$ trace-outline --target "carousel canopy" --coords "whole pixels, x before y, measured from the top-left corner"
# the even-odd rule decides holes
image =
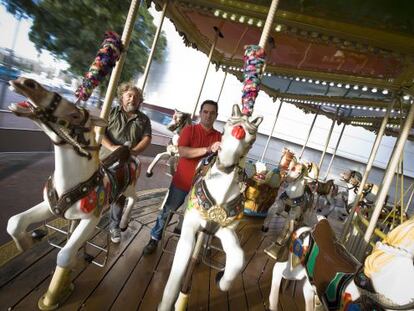
[[[414,70],[413,58],[414,52],[414,25],[411,14],[414,10],[414,2],[407,0],[388,1],[384,0],[347,1],[333,0],[280,0],[266,49],[266,68],[262,80],[262,90],[274,97],[279,97],[295,105],[306,112],[323,114],[332,119],[349,124],[360,126],[373,131],[378,130],[387,107],[396,95],[402,100],[395,102],[386,131],[387,135],[398,135],[400,124],[412,103]],[[208,54],[219,30],[223,37],[219,36],[212,57],[212,62],[225,71],[235,75],[238,79],[242,79],[244,46],[259,43],[271,0],[201,0],[173,1],[169,0],[166,16],[170,18],[186,44]],[[167,0],[155,0],[156,7],[160,9]],[[409,134],[409,139],[414,139],[414,130]]]

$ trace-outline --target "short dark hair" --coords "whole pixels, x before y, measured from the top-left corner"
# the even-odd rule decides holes
[[[217,114],[218,112],[218,103],[212,100],[205,100],[201,105],[200,109],[200,113],[203,109],[204,105],[206,105],[206,104],[214,106],[216,109]]]

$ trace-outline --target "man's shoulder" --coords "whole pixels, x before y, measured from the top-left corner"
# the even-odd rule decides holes
[[[137,117],[141,120],[145,120],[147,122],[151,121],[150,120],[148,116],[144,113],[143,112],[138,110],[137,113]]]
[[[121,109],[119,105],[115,105],[117,106],[112,106],[110,110],[110,114],[117,114],[119,113]]]

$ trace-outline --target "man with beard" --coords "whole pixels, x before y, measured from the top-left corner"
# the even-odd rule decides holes
[[[127,143],[130,149],[131,155],[138,156],[148,147],[151,142],[151,124],[149,118],[138,109],[143,101],[143,97],[142,90],[129,83],[124,83],[119,86],[118,93],[119,106],[116,106],[111,109],[108,120],[108,124],[102,142],[100,157],[102,159],[109,155],[113,151]],[[121,196],[116,202],[111,205],[110,214],[110,222],[109,226],[112,243],[119,243],[121,239],[121,232],[119,226],[122,217],[122,213],[125,202],[125,197]],[[141,164],[139,163],[137,174],[139,176],[141,169]]]

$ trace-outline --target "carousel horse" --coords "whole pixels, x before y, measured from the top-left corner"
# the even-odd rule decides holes
[[[49,92],[34,80],[22,78],[10,82],[11,89],[28,98],[28,101],[17,104],[11,104],[9,109],[18,116],[32,119],[45,133],[54,144],[55,168],[53,175],[47,181],[43,193],[44,201],[26,211],[11,217],[8,222],[7,230],[21,252],[27,249],[34,243],[26,229],[30,224],[43,221],[53,216],[61,217],[68,220],[80,220],[78,224],[57,256],[57,265],[47,292],[40,299],[38,303],[39,308],[43,310],[51,310],[57,308],[70,294],[73,289],[70,276],[71,269],[76,262],[76,255],[79,249],[92,235],[103,211],[122,194],[128,198],[128,206],[133,205],[136,198],[135,186],[139,165],[137,161],[129,156],[129,147],[120,147],[106,159],[104,165],[100,164],[98,154],[100,147],[96,141],[93,129],[96,126],[104,127],[107,123],[103,119],[93,116],[85,109],[76,106],[56,93]],[[115,171],[109,171],[105,165]],[[123,216],[123,223],[127,223]]]
[[[336,198],[338,194],[338,186],[334,182],[334,180],[320,181],[318,178],[319,174],[319,170],[318,166],[314,163],[308,163],[307,166],[308,172],[310,172],[308,179],[308,185],[313,193],[317,195],[316,204],[320,203],[319,202],[319,198],[321,197],[325,200],[324,205],[328,207],[328,212],[324,211],[324,215],[325,217],[329,216],[334,209],[336,204]],[[317,205],[317,211],[322,213],[323,208]]]
[[[293,231],[304,223],[311,224],[314,220],[313,203],[313,194],[307,184],[307,179],[311,178],[312,179],[316,178],[315,171],[313,170],[309,170],[309,165],[294,161],[290,163],[289,168],[284,181],[285,185],[284,186],[285,191],[278,197],[282,204],[282,207],[287,214],[283,227],[276,240],[271,246],[265,249],[265,252],[270,256],[276,259],[279,257],[279,253],[286,245]]]
[[[349,213],[356,199],[357,194],[359,185],[362,180],[362,175],[360,172],[352,170],[348,170],[340,174],[341,180],[345,182],[346,183],[347,191],[344,195],[343,193],[343,199],[345,203],[346,212]]]
[[[363,266],[338,242],[327,220],[323,218],[313,229],[306,227],[302,227],[293,234],[287,262],[277,262],[274,267],[269,302],[269,310],[278,310],[279,305],[285,310],[316,310],[321,303],[325,310],[414,310],[414,288],[412,284],[414,277],[414,218],[403,223],[390,232],[382,242],[377,242],[370,255],[366,258]],[[296,308],[291,307],[293,298]]]
[[[184,218],[181,235],[177,246],[171,270],[158,310],[164,311],[172,309],[176,300],[176,308],[181,307],[187,293],[182,289],[180,295],[177,299],[184,274],[187,268],[187,273],[183,284],[187,283],[189,272],[188,266],[193,267],[195,257],[193,250],[197,248],[201,239],[200,235],[206,233],[218,237],[221,241],[226,257],[225,269],[217,274],[216,282],[221,291],[228,291],[232,282],[240,272],[244,263],[244,255],[239,243],[235,230],[241,217],[243,216],[244,168],[245,157],[255,140],[258,127],[264,118],[259,117],[249,122],[248,116],[242,115],[239,106],[234,104],[231,116],[225,125],[221,143],[221,147],[216,156],[209,157],[201,161],[194,177],[188,205]],[[198,231],[200,236],[195,243],[195,236]],[[191,263],[189,260],[192,254]]]
[[[174,175],[176,169],[178,157],[178,141],[181,130],[187,125],[191,125],[191,114],[182,112],[175,109],[171,122],[167,125],[167,129],[173,132],[173,136],[167,147],[167,151],[157,154],[156,156],[150,164],[145,175],[150,178],[153,174],[153,169],[160,159],[164,157],[168,157],[169,171],[169,175]]]
[[[282,151],[282,155],[279,162],[277,169],[273,169],[273,184],[275,189],[271,192],[275,197],[271,197],[269,200],[266,196],[262,196],[261,192],[256,189],[257,187],[252,188],[248,187],[245,192],[246,200],[245,206],[249,208],[248,203],[251,196],[253,200],[261,201],[265,200],[269,206],[265,215],[265,216],[269,215],[268,211],[276,200],[279,190],[279,188],[283,182],[289,168],[289,166],[292,161],[297,162],[296,158],[293,152],[289,148],[284,147]],[[263,224],[262,229],[263,232],[267,232],[268,228],[267,224],[270,220],[266,217]],[[279,208],[276,203],[275,207],[278,211]],[[247,181],[247,185],[249,185],[249,178]]]
[[[269,209],[276,199],[281,181],[280,173],[278,169],[268,170],[265,163],[259,162],[253,163],[249,161],[246,164],[246,175],[247,173],[245,196],[244,214],[252,216],[266,217]]]

